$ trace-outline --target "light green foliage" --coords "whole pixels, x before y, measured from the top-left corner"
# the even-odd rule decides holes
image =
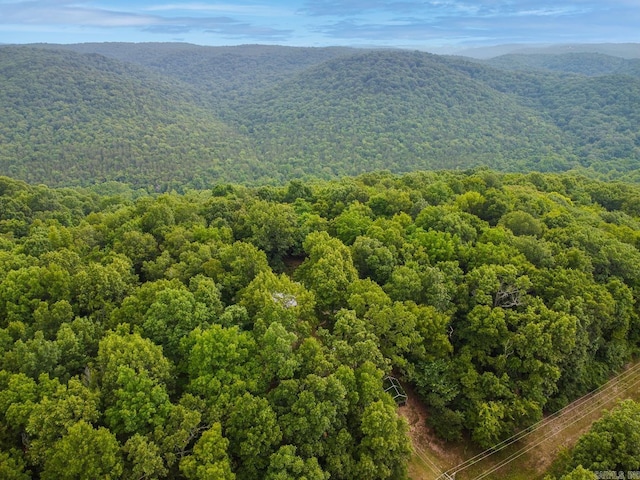
[[[11,374],[3,369],[1,372],[2,386],[0,390],[0,412],[3,417],[4,425],[10,435],[17,436],[29,421],[29,418],[38,401],[38,386],[35,381],[22,373],[16,374]]]
[[[237,477],[231,470],[231,464],[227,452],[229,441],[222,436],[220,423],[214,423],[210,428],[205,431],[195,445],[192,454],[183,458],[180,462],[180,469],[187,479],[192,480],[205,480],[210,479],[229,480],[233,480]]]
[[[70,273],[55,263],[47,267],[33,266],[8,271],[0,286],[0,314],[3,318],[2,323],[4,327],[11,321],[28,321],[30,317],[40,306],[43,301],[47,300],[52,304],[61,301],[70,300],[71,284]]]
[[[148,478],[393,479],[405,479],[408,454],[406,429],[385,389],[384,375],[395,375],[426,403],[430,428],[447,440],[467,438],[487,448],[601,384],[640,351],[640,316],[637,305],[640,222],[631,202],[640,196],[636,185],[602,183],[575,175],[505,174],[482,169],[472,171],[421,172],[399,176],[384,171],[333,182],[307,181],[262,187],[216,184],[205,189],[151,196],[121,185],[101,185],[89,190],[35,187],[0,178],[0,246],[0,476],[55,478]],[[631,463],[635,458],[632,414],[626,412],[609,431],[624,433],[624,438],[598,430],[581,444]],[[401,150],[384,155],[401,162]],[[355,156],[370,147],[351,145]]]
[[[227,328],[214,324],[204,330],[197,328],[191,333],[192,346],[188,356],[188,371],[190,379],[190,391],[202,395],[207,401],[223,405],[223,398],[228,402],[233,401],[233,397],[241,394],[247,390],[255,390],[261,382],[266,381],[262,376],[258,367],[256,343],[252,335],[247,332],[241,332],[236,326]]]
[[[120,451],[120,447],[116,439],[107,429],[100,427],[96,429],[84,421],[80,421],[71,427],[64,436],[52,445],[51,452],[47,455],[41,477],[43,480],[70,479],[102,479],[107,480],[119,478],[123,470],[123,463]]]
[[[265,367],[264,376],[268,381],[281,380],[293,377],[299,365],[299,360],[294,354],[293,350],[298,338],[295,334],[288,332],[278,321],[270,324],[262,337],[258,341],[261,363]]]
[[[275,451],[282,438],[282,433],[275,414],[266,399],[252,396],[248,392],[234,401],[225,429],[225,435],[230,441],[229,452],[237,466],[238,479],[249,479],[263,477],[268,464],[269,458]]]
[[[145,261],[150,261],[156,258],[159,253],[157,243],[154,237],[150,233],[142,232],[138,230],[128,230],[123,233],[120,239],[115,242],[114,247],[115,251],[124,255],[130,259],[138,272]]]
[[[278,419],[283,433],[283,443],[298,445],[300,455],[304,457],[320,457],[326,455],[324,438],[336,433],[344,415],[348,412],[347,391],[341,380],[334,375],[323,377],[313,374],[309,374],[297,384],[292,396],[286,400],[290,410]]]
[[[593,470],[588,470],[580,465],[574,469],[570,472],[560,478],[560,480],[597,480],[597,477]]]
[[[355,478],[363,479],[402,479],[407,478],[406,467],[397,459],[408,458],[410,451],[409,441],[406,435],[407,425],[403,419],[398,418],[392,406],[380,400],[366,406],[363,413],[361,423],[361,429],[364,436],[359,448]]]
[[[72,378],[67,385],[58,384],[54,386],[54,390],[46,395],[35,405],[31,411],[25,430],[31,439],[29,457],[33,463],[42,463],[47,457],[47,451],[56,440],[66,434],[72,426],[81,421],[94,424],[100,416],[99,393],[86,387],[76,378]]]
[[[117,434],[147,433],[157,426],[164,425],[172,407],[165,387],[154,382],[145,370],[137,372],[132,368],[125,366],[119,366],[117,372],[116,388],[112,393],[113,399],[106,402],[108,406],[104,412],[105,420],[111,431]]]
[[[172,368],[169,361],[163,356],[161,347],[135,333],[131,334],[119,331],[107,334],[100,343],[96,362],[97,372],[96,370],[97,379],[101,384],[104,395],[117,389],[120,375],[120,367],[126,367],[136,372],[146,372],[152,381],[165,384],[170,381]]]
[[[162,478],[167,475],[167,470],[160,455],[160,451],[157,445],[140,434],[135,434],[127,440],[122,449],[126,457],[124,473],[123,477],[131,480],[138,479]]]
[[[372,332],[367,329],[367,325],[365,321],[357,317],[355,312],[351,310],[341,310],[336,314],[336,318],[332,334],[328,340],[332,348],[337,359],[343,364],[355,368],[367,361],[373,362],[379,368],[388,369],[388,362],[380,351],[379,338]]]
[[[145,336],[151,339],[155,344],[164,345],[164,352],[170,359],[177,360],[179,356],[179,348],[181,340],[191,332],[197,326],[206,326],[209,315],[206,306],[197,302],[194,295],[185,289],[174,289],[168,288],[157,293],[154,301],[144,315],[142,330]]]
[[[248,313],[254,321],[256,332],[263,332],[272,322],[278,322],[288,330],[307,336],[317,323],[315,312],[315,304],[314,295],[301,284],[293,281],[287,276],[283,274],[277,276],[268,270],[258,274],[254,280],[241,292],[238,305],[245,307]]]
[[[331,237],[325,232],[317,232],[309,235],[305,240],[303,246],[309,256],[296,272],[296,278],[300,279],[315,295],[318,309],[323,314],[329,313],[345,305],[346,299],[346,291],[350,283],[357,279],[357,272],[353,264],[349,249],[337,239]]]
[[[277,452],[271,455],[270,461],[265,480],[295,480],[299,479],[310,480],[329,480],[330,474],[322,471],[315,457],[304,459],[296,455],[296,447],[292,445],[286,445],[281,447]]]
[[[248,285],[261,272],[269,270],[266,254],[250,244],[243,242],[236,242],[231,245],[222,246],[215,257],[202,266],[205,274],[213,278],[221,291],[223,303],[228,304],[235,302],[237,293]]]
[[[190,447],[191,443],[197,436],[201,430],[202,415],[200,411],[205,409],[204,402],[200,399],[194,399],[197,406],[197,410],[189,402],[185,402],[185,405],[179,404],[174,405],[170,410],[165,422],[156,427],[150,436],[153,442],[158,446],[167,467],[172,467],[185,455]]]
[[[543,227],[540,221],[527,212],[521,211],[512,211],[505,215],[500,219],[500,223],[514,233],[514,235],[521,236],[529,236],[540,237],[543,232]]]
[[[100,319],[107,317],[115,306],[120,303],[136,282],[132,269],[131,261],[126,257],[122,256],[113,256],[106,265],[91,262],[87,267],[76,274],[73,280],[76,294],[78,308],[82,314],[98,314]]]
[[[572,467],[580,465],[593,471],[598,470],[628,471],[640,469],[640,404],[630,400],[623,402],[594,423],[589,431],[581,437],[572,452]]]
[[[352,203],[339,215],[333,219],[333,228],[335,229],[336,235],[345,245],[349,245],[353,244],[357,237],[364,235],[372,223],[374,216],[370,207],[357,201]]]
[[[25,467],[24,463],[17,452],[13,451],[14,452],[0,452],[0,478],[7,480],[29,480],[32,476],[27,472],[25,472]]]

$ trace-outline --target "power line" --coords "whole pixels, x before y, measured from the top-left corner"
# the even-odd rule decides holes
[[[505,440],[457,466],[450,469],[445,473],[456,473],[463,470],[511,445],[534,432],[544,427],[552,421],[567,414],[572,411],[582,406],[588,401],[592,401],[602,395],[608,390],[617,386],[617,381],[622,381],[621,378],[631,376],[636,370],[640,369],[640,363],[636,365],[615,377],[605,384],[597,388],[575,401],[542,420],[530,426],[526,429]]]
[[[530,446],[519,450],[515,452],[511,455],[480,475],[474,478],[474,480],[480,480],[501,468],[505,465],[518,458],[564,430],[570,426],[576,423],[595,411],[604,404],[609,403],[610,399],[598,404],[593,408],[582,415],[578,415],[578,418],[560,428],[546,437]],[[621,391],[624,391],[640,383],[640,379],[630,385],[625,386]]]
[[[413,445],[414,452],[422,461],[426,463],[429,468],[436,474],[439,479],[443,474],[442,470],[432,461],[428,457],[424,451],[417,446]]]
[[[580,407],[585,403],[604,394],[608,390],[616,387],[618,381],[624,381],[621,377],[628,377],[634,375],[640,368],[640,362],[632,367],[626,370],[599,387],[584,395],[578,399],[543,419],[533,424],[521,431],[454,467],[447,470],[444,474],[452,475],[467,468],[477,463],[507,447],[545,426],[553,420],[559,417],[563,416]]]

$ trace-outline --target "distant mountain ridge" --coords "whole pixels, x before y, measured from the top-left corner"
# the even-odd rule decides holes
[[[606,55],[619,57],[627,59],[640,58],[640,43],[594,43],[590,44],[564,44],[542,45],[510,44],[474,48],[459,50],[455,53],[458,55],[481,59],[487,59],[503,55],[512,54],[556,54],[577,53],[598,53]]]
[[[517,71],[545,71],[571,73],[589,76],[595,76],[613,74],[623,74],[640,77],[640,58],[629,59],[597,53],[585,52],[575,53],[547,54],[538,53],[526,54],[510,54],[498,56],[485,61],[486,64],[497,68],[502,68]]]
[[[381,169],[403,172],[419,169],[465,168],[482,165],[505,171],[577,169],[603,177],[637,179],[640,162],[640,78],[637,61],[595,53],[508,55],[487,61],[404,50],[364,50],[345,48],[306,48],[248,45],[233,47],[206,47],[176,43],[134,44],[103,44],[0,46],[0,107],[4,113],[0,131],[0,174],[56,186],[86,184],[115,180],[155,190],[205,186],[220,181],[274,183],[311,176],[327,178]]]
[[[325,48],[272,46],[268,45],[245,45],[222,47],[212,47],[183,43],[115,43],[90,43],[63,45],[41,45],[46,48],[70,50],[79,53],[96,53],[114,59],[148,68],[158,73],[179,79],[215,96],[217,103],[235,102],[237,97],[255,93],[277,82],[285,80],[295,73],[333,58],[352,54],[358,50],[346,47],[329,47]]]

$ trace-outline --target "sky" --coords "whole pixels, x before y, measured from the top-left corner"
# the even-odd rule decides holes
[[[424,1],[382,0],[254,0],[240,1],[224,0],[220,2],[160,0],[0,0],[0,43],[71,43],[116,41],[125,42],[187,42],[202,45],[273,44],[296,46],[372,46],[429,49],[448,48],[462,48],[506,44],[605,43],[640,42],[640,0],[428,0]]]

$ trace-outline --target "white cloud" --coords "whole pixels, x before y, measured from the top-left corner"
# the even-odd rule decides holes
[[[214,12],[217,13],[258,16],[263,17],[273,17],[291,14],[290,10],[275,7],[268,5],[261,5],[257,4],[249,5],[212,3],[173,3],[169,4],[160,4],[148,6],[143,8],[144,11],[154,12],[189,11],[193,12],[210,13]]]
[[[192,32],[196,31],[217,34],[229,37],[277,39],[286,39],[292,31],[260,25],[260,27],[225,16],[215,16],[210,13],[220,13],[226,8],[223,4],[220,9],[211,8],[200,16],[161,15],[162,11],[171,11],[166,4],[164,10],[160,8],[150,9],[145,13],[141,13],[117,10],[106,7],[99,8],[84,6],[87,2],[75,2],[67,0],[38,0],[14,2],[0,1],[0,24],[9,25],[50,26],[69,27],[74,26],[107,28],[129,28],[157,34],[171,34]],[[200,3],[184,4],[195,13]]]

